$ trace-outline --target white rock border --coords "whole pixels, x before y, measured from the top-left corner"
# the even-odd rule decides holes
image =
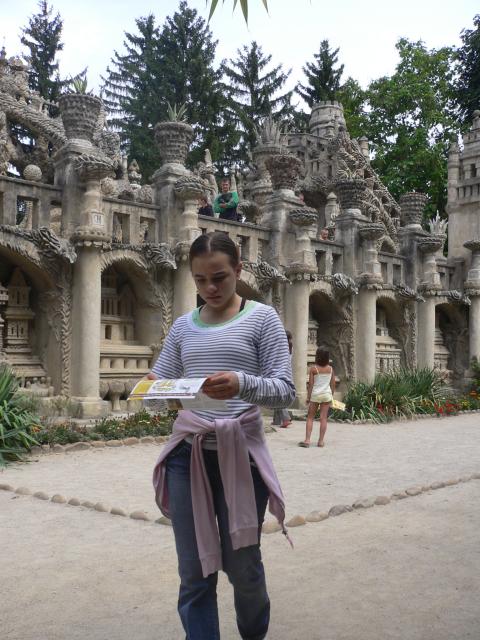
[[[401,490],[394,491],[390,496],[382,495],[356,499],[352,505],[338,504],[331,507],[328,512],[312,511],[306,515],[296,514],[286,522],[286,526],[291,527],[304,526],[308,523],[321,522],[330,518],[360,510],[368,509],[378,506],[383,506],[400,499],[406,499],[420,495],[429,491],[436,490],[475,480],[480,480],[480,471],[441,481],[436,481],[424,486],[417,485]],[[7,483],[0,483],[0,491],[4,491],[14,493],[18,496],[25,496],[62,505],[80,507],[115,516],[124,516],[137,521],[150,522],[168,526],[172,525],[171,521],[164,516],[156,519],[151,518],[144,510],[135,510],[130,513],[123,509],[115,506],[111,507],[100,502],[94,502],[87,500],[82,501],[74,496],[69,499],[58,493],[51,496],[42,491],[35,491],[23,486],[15,488]],[[281,531],[281,527],[275,519],[265,520],[262,526],[262,533],[267,534]]]
[[[67,453],[108,447],[117,448],[124,446],[131,446],[139,444],[163,444],[168,441],[170,435],[164,436],[145,436],[140,438],[134,437],[128,437],[124,439],[81,441],[64,445],[59,444],[34,446],[25,455],[33,456],[42,454],[63,453]]]

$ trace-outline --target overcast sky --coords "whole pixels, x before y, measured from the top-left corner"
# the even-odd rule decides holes
[[[254,40],[260,43],[266,53],[272,53],[272,62],[292,69],[289,88],[302,78],[302,65],[318,51],[320,40],[327,38],[333,47],[340,47],[340,62],[345,64],[344,79],[350,74],[365,87],[371,79],[393,73],[397,60],[395,44],[400,37],[424,41],[429,48],[460,44],[459,34],[463,28],[473,28],[473,16],[480,11],[478,0],[404,0],[397,2],[386,0],[280,0],[269,0],[270,13],[266,13],[260,0],[248,0],[251,6],[248,28],[239,9],[232,15],[232,0],[225,0],[225,6],[219,5],[211,21],[211,30],[218,41],[217,60],[234,57],[237,48]],[[179,0],[160,0],[153,2],[146,0],[54,0],[53,6],[62,16],[64,23],[63,37],[64,49],[60,58],[61,76],[69,76],[88,66],[89,85],[96,89],[115,50],[123,51],[124,31],[135,32],[135,19],[153,13],[159,25],[178,8]],[[22,53],[19,34],[31,14],[37,11],[37,0],[0,0],[0,43],[5,45],[8,56]],[[205,0],[190,0],[189,4],[204,17],[208,16]]]

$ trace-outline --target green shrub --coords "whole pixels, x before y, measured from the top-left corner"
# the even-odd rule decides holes
[[[124,418],[118,418],[110,417],[97,421],[93,427],[78,427],[71,423],[67,423],[45,427],[36,434],[37,440],[42,444],[68,444],[81,441],[123,439],[129,437],[137,437],[167,435],[171,433],[173,422],[176,416],[176,412],[169,412],[165,414],[150,414],[145,409]]]
[[[25,404],[25,399],[18,391],[18,382],[12,371],[6,365],[0,365],[0,467],[4,467],[8,461],[20,460],[23,453],[29,450],[33,445],[38,444],[33,434],[38,428],[38,420]]]

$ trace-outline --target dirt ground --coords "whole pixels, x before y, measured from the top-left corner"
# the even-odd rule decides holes
[[[480,545],[480,480],[472,480],[402,500],[291,529],[296,549],[291,550],[281,534],[263,536],[262,545],[272,605],[272,620],[268,637],[277,640],[478,640],[480,636]],[[184,637],[175,611],[178,583],[172,528],[131,519],[0,491],[0,524],[2,605],[0,609],[1,640],[176,640]],[[475,414],[442,420],[429,420],[376,427],[332,424],[325,449],[304,450],[294,446],[304,433],[301,423],[267,437],[287,497],[290,515],[350,502],[358,498],[386,494],[414,485],[453,478],[480,471],[479,416]],[[0,482],[93,501],[101,501],[130,510],[143,508],[156,518],[150,485],[150,471],[159,449],[152,444],[116,449],[43,456],[26,465],[13,465],[0,475]],[[231,589],[222,575],[218,586],[222,640],[237,639]]]

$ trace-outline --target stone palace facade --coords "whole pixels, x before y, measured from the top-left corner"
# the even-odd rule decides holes
[[[198,197],[216,194],[215,170],[209,155],[192,171],[184,166],[194,130],[184,122],[156,123],[155,137],[163,162],[146,185],[134,160],[129,166],[120,153],[118,136],[105,128],[105,113],[101,99],[85,94],[66,94],[57,105],[49,105],[27,86],[27,67],[19,60],[0,53],[0,360],[11,364],[26,389],[41,396],[71,398],[79,416],[97,416],[127,407],[126,399],[135,381],[148,371],[173,320],[197,305],[197,295],[187,262],[188,246],[201,232],[223,230],[239,244],[244,267],[238,289],[241,294],[274,306],[293,335],[293,365],[299,407],[304,403],[307,366],[319,344],[329,347],[342,391],[351,380],[372,380],[376,371],[388,371],[401,366],[436,366],[452,383],[461,386],[468,376],[471,357],[480,357],[480,113],[476,111],[471,130],[464,136],[462,148],[451,147],[448,169],[448,251],[445,257],[446,224],[437,218],[427,231],[420,225],[426,199],[421,193],[405,193],[397,204],[369,163],[368,140],[349,138],[340,103],[316,104],[311,113],[309,132],[282,134],[273,121],[265,121],[252,154],[252,167],[231,173],[231,186],[239,192],[242,223],[197,215]]]

